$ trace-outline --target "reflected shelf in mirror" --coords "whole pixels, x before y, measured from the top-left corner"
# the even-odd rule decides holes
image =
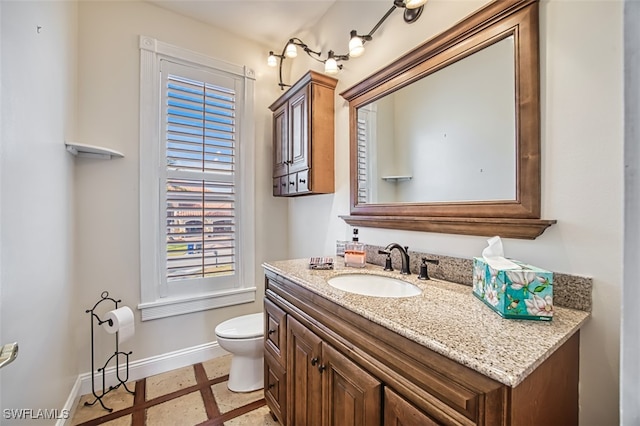
[[[381,179],[385,181],[398,182],[408,181],[412,179],[412,176],[408,175],[397,175],[395,176],[382,176]]]

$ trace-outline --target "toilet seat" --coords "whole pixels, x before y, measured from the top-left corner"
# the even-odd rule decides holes
[[[261,337],[264,335],[264,313],[256,313],[237,317],[227,320],[219,324],[215,329],[215,334],[220,337],[230,339],[245,339]]]

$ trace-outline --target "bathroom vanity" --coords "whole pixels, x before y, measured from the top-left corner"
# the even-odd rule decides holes
[[[384,272],[380,266],[368,264],[362,269],[344,268],[339,261],[334,270],[308,270],[308,258],[265,263],[265,398],[273,415],[282,425],[519,425],[576,425],[578,417],[579,329],[589,316],[587,312],[556,306],[552,322],[504,320],[473,296],[471,287],[439,280],[419,281],[415,275],[402,276],[397,272]],[[337,289],[328,284],[328,279],[345,274],[371,274],[405,280],[422,289],[417,296],[397,298],[364,296]]]

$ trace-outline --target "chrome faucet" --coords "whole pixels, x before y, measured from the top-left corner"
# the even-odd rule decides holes
[[[410,261],[408,251],[408,246],[403,247],[397,243],[391,243],[386,247],[384,251],[390,253],[394,249],[398,249],[401,255],[401,274],[407,275],[411,275],[410,268]]]

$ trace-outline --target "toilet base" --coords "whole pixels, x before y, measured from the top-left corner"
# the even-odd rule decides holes
[[[257,357],[251,357],[235,355],[232,357],[228,383],[228,389],[233,392],[250,392],[264,388],[264,360],[262,354]]]

